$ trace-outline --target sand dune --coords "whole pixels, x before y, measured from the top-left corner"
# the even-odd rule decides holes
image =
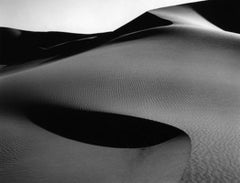
[[[60,30],[62,31],[86,34],[112,31],[120,27],[149,10],[164,7],[182,4],[186,3],[204,1],[202,0],[147,0],[106,0],[102,1],[94,0],[61,0],[61,2],[54,0],[44,0],[40,1],[36,0],[10,0],[12,1],[4,0],[0,0],[0,26],[22,29],[26,30],[43,31],[49,30],[53,31]]]
[[[33,63],[35,59],[30,59],[23,63],[15,63],[2,69],[0,80],[0,182],[6,183],[31,182],[44,182],[57,183],[61,182],[112,183],[129,183],[182,182],[186,183],[203,182],[220,182],[227,183],[240,181],[239,138],[239,115],[240,103],[239,62],[240,36],[236,33],[228,32],[212,23],[195,11],[194,6],[173,7],[149,11],[147,14],[115,31],[100,35],[91,42],[94,46],[85,51],[81,50],[64,55],[60,52],[68,52],[70,48],[81,48],[84,44],[76,38],[72,39],[66,44],[57,43],[55,52],[48,51],[60,56],[47,62],[26,67],[26,63]],[[150,19],[155,21],[143,28],[143,22]],[[143,143],[145,138],[149,138],[149,142]],[[137,124],[145,124],[140,128]],[[158,16],[160,21],[156,21]]]

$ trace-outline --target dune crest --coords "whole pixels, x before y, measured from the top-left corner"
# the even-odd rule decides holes
[[[221,29],[216,26],[208,21],[203,17],[191,8],[192,7],[186,6],[173,6],[175,7],[164,8],[153,10],[149,12],[160,17],[168,20],[173,22],[175,24],[190,25],[209,30],[221,31]]]
[[[204,0],[130,0],[106,0],[102,1],[94,0],[61,0],[61,2],[54,0],[40,0],[42,1],[34,0],[2,0],[0,3],[0,26],[8,27],[26,30],[37,31],[59,31],[76,33],[89,34],[113,31],[118,28],[149,10],[164,7],[178,5],[193,2],[198,2]]]

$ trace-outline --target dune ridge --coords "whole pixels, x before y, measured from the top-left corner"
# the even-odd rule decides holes
[[[99,1],[95,0],[83,1],[85,0],[76,1],[78,0],[62,0],[61,2],[52,0],[53,1],[44,0],[40,1],[34,0],[24,0],[20,1],[16,0],[6,1],[8,0],[2,0],[0,3],[0,26],[8,27],[26,30],[43,31],[49,30],[52,31],[61,30],[64,32],[68,32],[85,34],[89,34],[113,31],[146,12],[152,9],[161,8],[193,2],[205,1],[203,0],[147,0],[149,1],[141,0],[134,0],[130,1],[124,0],[107,0],[100,3]]]

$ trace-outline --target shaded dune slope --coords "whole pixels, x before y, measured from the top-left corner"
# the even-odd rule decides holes
[[[27,117],[34,123],[42,127],[43,128],[61,136],[90,144],[102,146],[122,148],[142,148],[157,145],[178,136],[185,136],[184,132],[178,129],[168,125],[144,119],[128,116],[116,114],[98,112],[82,110],[78,110],[59,106],[40,106],[32,106],[25,111]]]
[[[113,32],[97,34],[93,34],[85,35],[68,33],[54,32],[33,32],[14,29],[8,28],[0,28],[1,44],[1,62],[0,64],[6,66],[0,71],[2,72],[11,70],[29,68],[29,67],[57,60],[89,50],[95,48],[127,34],[132,33],[150,28],[163,26],[170,25],[171,22],[160,18],[152,14],[147,12],[139,17],[118,29]]]
[[[0,30],[1,44],[1,55],[0,53],[1,61],[0,65],[5,65],[6,67],[17,66],[27,63],[36,61],[34,60],[39,60],[39,64],[47,60],[52,60],[59,55],[64,55],[68,56],[74,53],[79,53],[87,50],[92,48],[98,44],[94,45],[94,40],[102,34],[96,34],[88,35],[68,33],[58,32],[33,32],[20,30],[16,29],[6,28],[1,28]]]
[[[190,6],[205,18],[209,21],[213,23],[215,25],[227,31],[233,32],[240,33],[240,27],[238,21],[236,21],[240,15],[238,7],[235,1],[233,0],[225,1],[227,0],[220,0],[216,1],[212,0],[213,1],[208,1],[204,2],[191,4]]]

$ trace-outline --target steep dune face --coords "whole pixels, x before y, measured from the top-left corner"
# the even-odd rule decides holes
[[[195,3],[191,4],[191,7],[196,11],[215,25],[227,31],[233,32],[240,33],[240,28],[238,23],[235,19],[240,16],[240,12],[239,11],[238,6],[236,6],[236,1],[232,0],[227,1],[223,0],[219,0],[217,1],[208,1],[199,3]],[[227,13],[224,12],[229,12]]]
[[[239,137],[239,111],[240,107],[239,58],[240,38],[238,34],[226,32],[210,23],[188,7],[172,8],[154,10],[149,13],[172,22],[174,24],[155,27],[124,34],[110,39],[102,46],[83,53],[28,69],[14,71],[2,74],[0,78],[0,138],[0,178],[1,182],[124,182],[128,183],[163,182],[240,182]],[[150,146],[134,148],[112,147],[108,144],[102,145],[88,141],[66,136],[61,132],[50,129],[48,125],[43,126],[35,119],[46,119],[47,123],[63,123],[68,131],[65,124],[74,125],[72,118],[81,120],[79,116],[75,116],[75,111],[91,111],[118,114],[145,119],[147,124],[153,122],[168,126],[173,138]],[[99,116],[92,120],[96,123],[101,123]],[[165,134],[159,130],[159,137]],[[62,110],[63,106],[71,111]],[[102,132],[107,133],[108,128]],[[179,135],[175,130],[180,130]]]

